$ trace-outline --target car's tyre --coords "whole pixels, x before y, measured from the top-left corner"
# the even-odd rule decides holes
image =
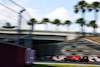
[[[78,62],[81,62],[81,59],[79,59]]]
[[[68,60],[71,61],[71,59]]]
[[[88,57],[83,57],[83,61],[85,62],[89,62],[89,61]]]
[[[64,58],[64,62],[67,61],[67,58]]]

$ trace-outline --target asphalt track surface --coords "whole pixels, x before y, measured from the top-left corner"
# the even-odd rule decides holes
[[[64,64],[68,65],[66,64],[71,65],[91,65],[96,66],[100,66],[100,62],[65,62],[61,61],[63,62],[59,61],[37,61],[33,63],[40,64]]]

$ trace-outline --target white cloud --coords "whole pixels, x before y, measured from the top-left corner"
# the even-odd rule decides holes
[[[37,30],[47,30],[45,25],[43,24],[37,24],[39,25],[36,24],[34,29]]]
[[[100,0],[85,0],[86,2],[91,3],[95,1],[96,1],[100,2]]]
[[[97,22],[98,27],[96,31],[100,33],[100,18]]]
[[[45,16],[46,17],[50,18],[50,20],[59,19],[63,21],[68,20],[72,20],[72,21],[79,17],[79,15],[75,15],[73,11],[70,11],[64,8],[64,7],[61,7],[57,8],[53,11],[52,12]]]
[[[35,18],[40,21],[42,18],[47,17],[51,19],[52,20],[57,18],[63,21],[66,20],[72,20],[73,18],[73,20],[79,16],[77,15],[78,16],[73,15],[74,13],[65,9],[64,7],[61,7],[57,8],[53,11],[48,14],[49,15],[44,16],[38,13],[38,10],[30,8],[26,8],[30,15],[32,15],[33,18]],[[3,14],[9,17],[9,18],[8,18],[1,16],[0,15],[1,19],[0,21],[4,22],[8,21],[9,22],[13,25],[17,25],[18,23],[17,24],[18,21],[10,20],[13,19],[17,19],[18,20],[18,14],[16,14],[11,11],[10,11],[3,7],[0,7],[3,9],[0,9],[1,14],[3,11]],[[27,25],[27,21],[30,19],[26,13],[25,11],[23,14],[24,18],[25,17],[22,21],[22,27],[21,28],[25,29],[29,29],[29,26]],[[45,26],[46,27],[45,25],[35,25],[35,29],[44,30],[42,29],[46,30]],[[19,7],[15,5],[10,4],[7,6],[13,6],[11,8],[17,11],[18,12],[22,9],[20,8]],[[55,30],[56,26],[55,28],[55,25],[49,24],[48,27],[49,30]],[[16,2],[20,4],[25,5],[25,3],[29,0],[24,0],[20,1],[18,1]],[[66,28],[64,27],[60,28],[62,27],[60,26],[57,28],[60,30],[66,30]],[[10,17],[12,19],[9,19]],[[23,1],[23,4],[22,3]]]
[[[10,22],[11,24],[12,25],[16,25],[14,26],[18,25],[18,21],[19,17],[17,13],[15,13],[12,11],[2,6],[0,6],[0,24],[3,24],[1,25],[0,26],[6,25],[5,24],[5,22]],[[28,27],[27,22],[30,18],[26,13],[26,11],[22,13],[22,18],[23,16],[22,20],[22,24],[21,28],[25,29],[29,29],[29,25]],[[32,17],[37,19],[38,21],[40,19],[40,15],[39,15],[37,10],[30,8],[26,8],[27,10],[30,14],[31,16],[32,14]],[[12,9],[18,12],[22,9],[20,8],[19,7],[15,5],[9,4],[8,7],[11,6],[13,7],[9,7]]]
[[[100,18],[97,22],[97,23],[100,28]]]
[[[66,20],[64,19],[69,19],[70,12],[67,12],[69,11],[64,8],[64,7],[61,7],[57,8],[53,11],[47,15],[45,16],[51,19],[52,20],[58,18],[56,19]]]
[[[42,17],[38,12],[38,10],[30,8],[26,8],[29,13],[32,17],[38,19],[36,20],[40,20]]]
[[[12,26],[13,25],[16,25],[14,26],[18,25],[18,22],[19,18],[18,14],[17,14],[10,10],[2,6],[0,6],[0,15],[1,13],[0,18],[0,24],[3,24],[1,25],[0,26],[0,27],[6,24],[4,23],[6,22],[10,22]],[[35,19],[40,20],[41,19],[41,15],[39,15],[38,10],[37,10],[30,8],[25,8],[28,9],[24,12],[22,14],[23,19],[22,17],[22,23],[20,24],[22,24],[21,28],[23,29],[27,29],[31,28],[27,25],[27,20],[28,22],[30,18],[27,14],[26,11],[29,12],[29,13],[32,17],[33,18],[37,18]],[[21,12],[19,11],[23,9],[19,7],[11,3],[12,4],[6,4],[8,8],[9,7],[17,12]],[[21,6],[25,6],[28,1],[29,0],[20,0],[16,1],[17,3],[23,5]],[[35,26],[37,30],[38,28],[43,29],[45,27],[43,25],[39,26],[41,25],[38,26],[38,25]],[[17,20],[12,20],[15,19]],[[2,0],[0,0],[0,1],[1,1]],[[13,7],[10,7],[11,6]],[[42,28],[40,28],[40,27],[41,27]]]
[[[63,24],[65,20],[69,20],[73,22],[72,23],[74,23],[74,21],[80,17],[77,13],[76,15],[73,11],[70,11],[64,8],[64,7],[61,7],[57,8],[53,11],[47,15],[45,17],[49,18],[52,22],[54,19],[60,19]],[[65,31],[66,30],[66,26],[58,26],[58,30]],[[76,30],[75,28],[73,28],[74,27],[76,26],[70,26],[70,29],[72,29],[72,28],[74,29],[73,30],[77,31]],[[51,24],[49,28],[52,29],[52,31],[54,29],[56,29],[54,27],[52,28]],[[73,25],[74,24],[72,24],[72,25]],[[67,28],[67,30],[68,30],[68,29]]]
[[[60,8],[56,8],[56,9],[45,16],[43,16],[40,14],[39,14],[37,10],[31,8],[27,8],[28,12],[32,15],[33,18],[35,18],[40,21],[42,19],[45,17],[49,18],[51,21],[52,21],[57,18],[58,19],[62,20],[60,21],[71,20],[72,21],[77,20],[75,19],[79,17],[79,15],[73,15],[75,14],[71,11],[66,10],[64,7],[58,7]],[[37,30],[56,30],[58,29],[60,32],[60,30],[65,31],[66,30],[66,26],[60,26],[56,27],[55,25],[49,24],[47,25],[48,27],[48,29],[45,27],[47,26],[43,24],[37,25],[36,23],[35,28]],[[24,16],[25,16],[25,15],[24,14]]]
[[[14,23],[18,20],[17,15],[17,14],[13,12],[10,10],[9,10],[6,8],[2,6],[0,6],[0,23],[4,24],[6,22],[11,22],[13,26],[14,25],[17,23]]]

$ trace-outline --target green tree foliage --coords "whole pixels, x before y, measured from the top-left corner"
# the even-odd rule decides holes
[[[85,20],[82,18],[78,18],[80,19],[77,19],[75,23],[80,24],[81,28],[81,32],[83,32],[83,25],[85,25]]]
[[[61,24],[63,25],[67,25],[68,27],[73,23],[69,20],[67,20],[63,23]]]
[[[62,24],[61,23],[59,19],[56,19],[52,22],[50,23],[54,24],[58,26]]]
[[[10,26],[12,25],[8,22],[6,22],[5,26],[1,26],[4,28],[15,28],[17,26]]]
[[[87,9],[88,3],[83,0],[81,0],[81,2],[80,0],[76,6],[75,4],[74,10],[75,8],[74,12],[77,13],[80,11],[81,11],[82,15],[81,14],[82,18],[84,18],[86,16],[84,15]],[[81,24],[81,32],[86,32],[83,30],[84,24],[84,22],[82,20],[84,19],[80,19],[76,21],[78,22],[75,22]],[[82,22],[80,22],[81,20]],[[84,34],[83,35],[84,37]]]
[[[57,25],[57,27],[60,25],[61,25],[61,21],[59,19],[55,19],[52,23],[51,21],[52,24]],[[59,29],[57,29],[57,30],[58,30]]]
[[[95,20],[91,20],[93,21],[90,21],[90,23],[86,25],[89,27],[92,27],[94,29],[93,33],[95,34],[95,29],[99,27],[98,26],[95,22]]]
[[[82,18],[80,18],[76,20],[76,23],[81,25],[81,26],[85,25],[85,20]]]
[[[46,24],[51,21],[47,18],[43,18],[43,20],[38,24]],[[46,25],[46,30],[48,26],[49,25]]]
[[[75,7],[75,11],[73,12],[78,13],[80,9],[82,12],[83,13],[85,13],[86,9],[87,9],[88,3],[87,3],[83,0],[81,1],[79,1],[77,5],[75,5],[74,9]]]
[[[71,21],[70,20],[66,20],[64,24],[70,26],[71,25]]]
[[[40,24],[45,24],[49,22],[50,22],[48,18],[44,18]]]
[[[37,24],[36,22],[37,22],[35,18],[30,19],[27,23],[28,25],[32,25],[34,24],[32,23]]]
[[[93,3],[88,5],[88,10],[90,11],[94,11],[94,18],[95,22],[96,22],[98,18],[97,19],[98,15],[97,14],[100,10],[100,2],[93,2]]]

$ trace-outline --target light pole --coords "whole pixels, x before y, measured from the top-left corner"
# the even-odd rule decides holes
[[[30,27],[31,27],[29,34],[27,43],[26,47],[31,48],[33,48],[33,45],[32,47],[33,43],[33,39],[32,41],[33,35],[32,34],[33,30],[34,22],[32,22]]]
[[[31,19],[30,20],[28,24],[30,25],[30,29],[27,39],[26,38],[25,43],[26,41],[25,46],[29,48],[33,48],[34,46],[33,41],[34,43],[34,35],[32,33],[34,30],[34,25],[37,21],[33,18]]]
[[[34,24],[37,22],[35,21],[33,22],[32,23],[29,35],[30,44],[29,42],[30,47],[29,45],[30,48],[34,48],[34,42],[33,44],[34,40],[34,35],[32,35],[32,33],[34,30]],[[33,41],[32,39],[33,37]],[[33,45],[33,46],[32,47],[32,45]]]
[[[19,45],[20,34],[20,30],[22,17],[22,12],[24,12],[26,10],[24,9],[19,12],[19,17],[17,30],[18,33],[16,37],[16,43],[15,41],[16,45]]]

